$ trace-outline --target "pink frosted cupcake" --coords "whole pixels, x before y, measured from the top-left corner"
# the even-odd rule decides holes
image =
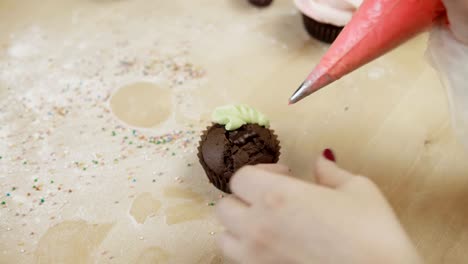
[[[332,43],[337,37],[346,24],[350,21],[353,15],[359,7],[363,0],[295,0],[295,3],[298,9],[302,12],[304,25],[309,35],[321,41],[328,43]]]

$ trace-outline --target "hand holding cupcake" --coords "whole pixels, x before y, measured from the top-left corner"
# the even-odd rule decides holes
[[[198,155],[200,162],[206,173],[211,183],[219,189],[230,194],[229,182],[233,174],[242,167],[247,165],[266,164],[274,163],[278,162],[280,154],[280,147],[278,139],[273,130],[269,130],[269,121],[263,114],[252,108],[246,105],[230,105],[216,108],[212,115],[213,123],[203,132],[198,150]]]

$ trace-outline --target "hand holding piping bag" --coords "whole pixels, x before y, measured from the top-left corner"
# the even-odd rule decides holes
[[[453,122],[457,135],[468,151],[468,83],[467,79],[468,73],[468,0],[444,0],[447,11],[449,25],[442,23],[433,27],[429,42],[428,55],[434,67],[438,71],[442,82],[447,90]]]
[[[452,114],[457,133],[468,150],[468,111],[464,111],[468,105],[468,94],[467,89],[464,85],[464,77],[468,75],[468,50],[468,0],[432,0],[418,1],[396,0],[366,0],[312,72],[290,99],[290,104],[295,103],[371,61],[377,58],[421,32],[432,27],[429,49],[429,54],[435,68],[439,71],[441,79],[447,89],[452,110]]]
[[[468,45],[468,0],[443,0],[446,9],[450,24],[450,29],[457,40],[467,45]]]
[[[231,188],[233,195],[222,200],[217,207],[218,217],[227,230],[219,238],[219,246],[224,254],[238,263],[292,263],[296,264],[315,263],[327,264],[342,263],[393,263],[404,264],[423,263],[387,201],[377,187],[368,178],[350,173],[336,166],[334,162],[335,158],[331,150],[327,150],[317,160],[313,175],[315,182],[306,182],[290,177],[290,169],[280,165],[260,165],[241,169],[231,180]],[[468,0],[446,0],[449,26],[445,23],[440,23],[432,29],[428,53],[448,89],[455,118],[464,130],[458,130],[468,136],[468,87],[466,83],[468,72]],[[416,33],[420,29],[433,23],[435,16],[411,28],[402,35],[395,35],[400,40],[390,43],[380,42],[380,50],[372,50],[373,54],[358,53],[348,58],[352,64],[334,66],[333,62],[341,62],[335,58],[327,57],[323,64],[328,67],[316,68],[316,80],[323,80],[316,86],[310,84],[302,90],[303,94],[294,98],[299,100],[316,90],[384,53]],[[405,1],[401,3],[434,4],[431,8],[435,11],[440,2],[430,0],[418,1]],[[384,3],[391,4],[392,0],[380,0]],[[376,0],[367,0],[367,3],[376,3]],[[365,45],[357,51],[365,51]],[[349,48],[353,46],[340,42]],[[331,75],[325,74],[332,69]],[[408,11],[401,10],[403,15]],[[341,41],[347,40],[345,35]]]
[[[445,14],[444,6],[440,0],[411,0],[365,0],[349,22],[314,69],[290,99],[290,104],[295,103],[318,90],[335,81],[402,44],[409,39],[429,28]]]

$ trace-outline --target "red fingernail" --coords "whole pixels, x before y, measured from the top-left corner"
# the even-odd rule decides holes
[[[332,150],[330,149],[325,149],[322,154],[324,157],[330,161],[334,162],[336,161],[335,156]]]

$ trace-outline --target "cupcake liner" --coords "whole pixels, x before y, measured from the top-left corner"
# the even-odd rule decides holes
[[[265,7],[271,4],[273,0],[248,0],[251,4],[259,7]]]
[[[197,148],[198,152],[197,154],[199,161],[203,168],[210,182],[217,188],[222,191],[226,193],[231,193],[229,185],[229,182],[233,174],[234,173],[226,173],[223,175],[218,175],[211,170],[204,160],[202,152],[202,143],[207,139],[207,134],[212,127],[217,124],[213,124],[207,127],[201,134],[200,140]],[[281,148],[280,143],[276,134],[274,130],[269,129],[274,141],[275,141],[274,145],[277,149],[273,149],[277,154],[273,163],[278,163],[281,153]],[[247,164],[250,165],[257,165],[255,164]]]
[[[304,27],[309,34],[311,36],[317,39],[318,40],[328,43],[333,43],[334,41],[338,36],[341,32],[344,27],[341,27],[329,24],[319,22],[311,18],[304,14],[302,14]]]
[[[207,134],[210,128],[211,128],[216,124],[212,124],[211,126],[206,127],[206,129],[202,132],[198,146],[197,150],[198,150],[197,156],[198,156],[200,164],[201,164],[209,180],[214,186],[222,191],[227,193],[231,193],[229,187],[229,179],[231,178],[218,177],[217,174],[212,171],[205,162],[204,159],[202,152],[202,143],[206,140]]]
[[[278,136],[276,135],[274,130],[270,129],[270,131],[272,135],[274,140],[275,140],[275,144],[277,147],[277,157],[276,155],[274,163],[275,163],[275,164],[279,162],[279,159],[281,155],[281,147],[280,143],[278,139]]]

